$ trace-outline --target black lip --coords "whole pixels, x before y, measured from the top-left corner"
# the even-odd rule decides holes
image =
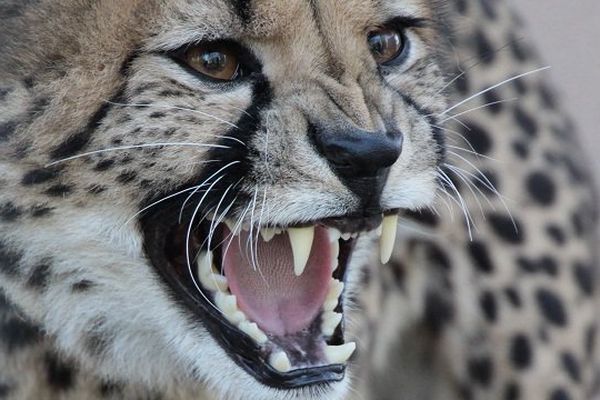
[[[295,389],[315,385],[324,385],[341,381],[345,377],[346,366],[339,364],[327,366],[294,370],[287,373],[281,373],[273,369],[265,359],[262,350],[252,339],[241,333],[220,315],[207,301],[197,294],[197,290],[189,276],[178,275],[171,266],[166,254],[169,244],[169,235],[164,233],[172,231],[177,224],[183,200],[172,200],[163,204],[141,218],[140,222],[144,236],[144,247],[147,255],[157,272],[166,283],[175,301],[185,306],[196,315],[212,336],[221,346],[232,360],[258,381],[270,387],[278,389]],[[347,266],[352,248],[340,255],[341,263]],[[193,214],[189,208],[183,212],[183,221],[189,221]],[[334,336],[343,344],[342,328],[339,327]],[[334,277],[338,279],[344,279],[338,268]]]

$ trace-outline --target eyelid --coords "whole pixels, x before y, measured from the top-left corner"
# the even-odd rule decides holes
[[[419,17],[409,16],[398,16],[390,19],[383,23],[382,26],[393,27],[400,30],[410,28],[424,28],[431,27],[433,21],[431,19]]]

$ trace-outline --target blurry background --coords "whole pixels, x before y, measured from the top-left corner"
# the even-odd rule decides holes
[[[583,136],[581,141],[588,149],[588,155],[596,171],[600,171],[600,0],[578,0],[574,1],[558,0],[512,0],[513,5],[518,10],[528,26],[529,33],[537,45],[546,64],[553,67],[548,73],[562,97],[562,103],[566,107]],[[597,173],[598,180],[600,184],[600,173]]]

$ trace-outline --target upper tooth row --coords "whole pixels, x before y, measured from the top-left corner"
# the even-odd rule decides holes
[[[300,276],[305,271],[311,252],[315,234],[315,226],[288,228],[287,231],[292,250],[294,272],[296,276]],[[397,231],[398,215],[394,214],[384,217],[381,225],[376,229],[379,234],[380,231],[380,260],[384,265],[391,259]],[[328,228],[328,234],[330,241],[333,245],[332,264],[332,270],[337,266],[337,258],[339,251],[339,239],[347,240],[358,237],[358,233],[342,233],[338,230],[334,228]],[[266,243],[272,240],[275,236],[284,232],[282,229],[276,228],[262,227],[260,231],[261,236]],[[229,222],[227,224],[232,231],[236,231],[235,226]]]

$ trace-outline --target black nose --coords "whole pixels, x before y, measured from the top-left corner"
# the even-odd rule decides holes
[[[384,133],[372,132],[355,128],[346,129],[340,128],[321,128],[315,126],[311,128],[315,145],[321,154],[326,158],[337,173],[346,177],[375,177],[383,170],[393,165],[402,153],[403,135],[399,132]]]

